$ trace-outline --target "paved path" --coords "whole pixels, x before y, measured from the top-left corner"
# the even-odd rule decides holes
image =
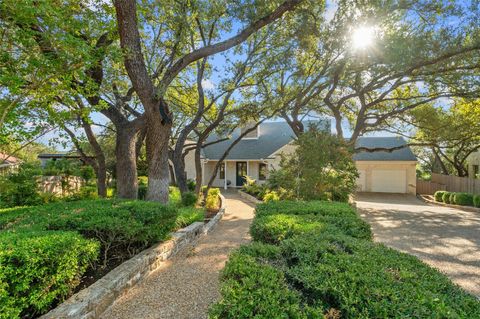
[[[253,206],[244,202],[236,193],[226,193],[226,213],[223,218],[213,231],[207,236],[202,237],[194,246],[183,249],[181,253],[165,263],[163,267],[154,273],[116,302],[101,318],[121,319],[150,318],[174,318],[178,319],[185,318],[207,318],[208,307],[219,298],[219,272],[223,267],[231,250],[250,240],[248,233],[250,223],[253,218]]]
[[[357,196],[357,205],[361,210],[362,217],[370,223],[375,236],[375,240],[397,249],[414,255],[443,272],[466,290],[480,297],[480,214],[451,208],[427,204],[411,195],[404,195],[364,193]]]

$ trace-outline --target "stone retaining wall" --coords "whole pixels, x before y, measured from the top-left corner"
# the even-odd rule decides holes
[[[160,267],[163,262],[174,255],[184,247],[198,239],[201,235],[209,233],[221,219],[225,212],[225,199],[221,194],[221,207],[218,213],[206,223],[200,222],[196,222],[171,234],[171,239],[147,249],[130,259],[120,265],[90,286],[82,290],[68,299],[57,307],[41,317],[41,319],[56,319],[65,318],[86,319],[97,318],[111,306],[121,296],[125,294],[128,290]]]
[[[254,204],[262,203],[263,202],[259,200],[255,197],[247,193],[240,190],[238,192],[242,198]]]

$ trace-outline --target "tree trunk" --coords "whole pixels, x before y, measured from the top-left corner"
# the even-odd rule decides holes
[[[107,172],[105,160],[101,161],[98,161],[98,168],[96,172],[97,178],[97,191],[99,196],[102,197],[106,197],[107,195]]]
[[[169,158],[168,154],[169,150],[168,143],[170,139],[171,131],[171,123],[169,122],[162,121],[160,114],[155,112],[148,117],[147,122],[147,135],[146,139],[148,167],[148,183],[147,200],[160,202],[166,204],[168,203],[169,193],[169,182],[170,178],[169,173]]]
[[[173,164],[175,175],[176,184],[182,194],[188,191],[187,182],[187,178],[185,170],[185,162],[183,157],[181,153],[179,154],[178,152],[174,152],[173,157]]]
[[[196,180],[195,193],[196,193],[198,197],[200,195],[203,179],[203,173],[201,159],[201,146],[200,142],[196,145],[194,157],[195,155],[195,160]]]
[[[138,131],[134,128],[117,127],[116,144],[116,159],[117,191],[117,195],[119,198],[132,199],[137,199],[138,195],[138,182],[136,162],[136,146]]]

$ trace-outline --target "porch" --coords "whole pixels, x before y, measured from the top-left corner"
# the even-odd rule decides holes
[[[216,175],[212,186],[226,189],[231,188],[239,188],[243,186],[245,182],[245,175],[255,180],[260,184],[265,182],[268,174],[268,162],[263,160],[225,160]],[[218,161],[210,160],[205,160],[203,163],[203,184],[206,184],[211,176]]]

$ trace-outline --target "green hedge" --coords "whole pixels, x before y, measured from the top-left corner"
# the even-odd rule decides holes
[[[443,196],[445,192],[446,194],[446,191],[436,191],[434,195],[434,197],[435,201],[439,202],[443,202]]]
[[[41,314],[49,310],[52,304],[66,298],[78,284],[83,273],[95,260],[99,252],[99,244],[95,241],[82,238],[79,234],[72,232],[5,232],[0,232],[0,318],[16,318]]]
[[[108,266],[114,265],[159,241],[167,239],[171,231],[188,225],[195,221],[204,221],[204,210],[191,207],[180,208],[176,205],[163,205],[158,203],[141,201],[103,200],[59,202],[41,206],[6,209],[0,211],[0,308],[0,313],[8,313],[7,318],[30,317],[49,309],[49,307],[67,296],[78,283],[81,276],[89,265],[95,270]],[[11,270],[13,266],[16,270],[15,276]],[[52,273],[46,272],[50,266]],[[21,279],[28,275],[28,280]],[[6,244],[10,248],[5,251]],[[26,296],[16,295],[17,292]],[[17,284],[16,279],[22,280]],[[47,294],[42,298],[41,293]]]
[[[480,312],[480,302],[456,286],[444,275],[414,257],[372,242],[368,236],[365,240],[353,231],[348,236],[348,228],[357,225],[337,225],[332,220],[355,220],[352,214],[358,217],[352,208],[336,203],[312,202],[274,202],[259,205],[251,231],[254,242],[237,250],[227,263],[222,276],[222,299],[211,310],[211,318],[409,318],[475,318]],[[327,221],[321,218],[333,219]]]
[[[449,204],[452,202],[450,201],[452,193],[450,192],[445,191],[442,196],[442,201],[447,204]]]
[[[480,209],[480,195],[474,195],[474,196],[473,200],[474,204],[475,207],[479,207]]]
[[[473,206],[473,194],[465,193],[454,193],[454,204],[458,205],[467,206]]]

